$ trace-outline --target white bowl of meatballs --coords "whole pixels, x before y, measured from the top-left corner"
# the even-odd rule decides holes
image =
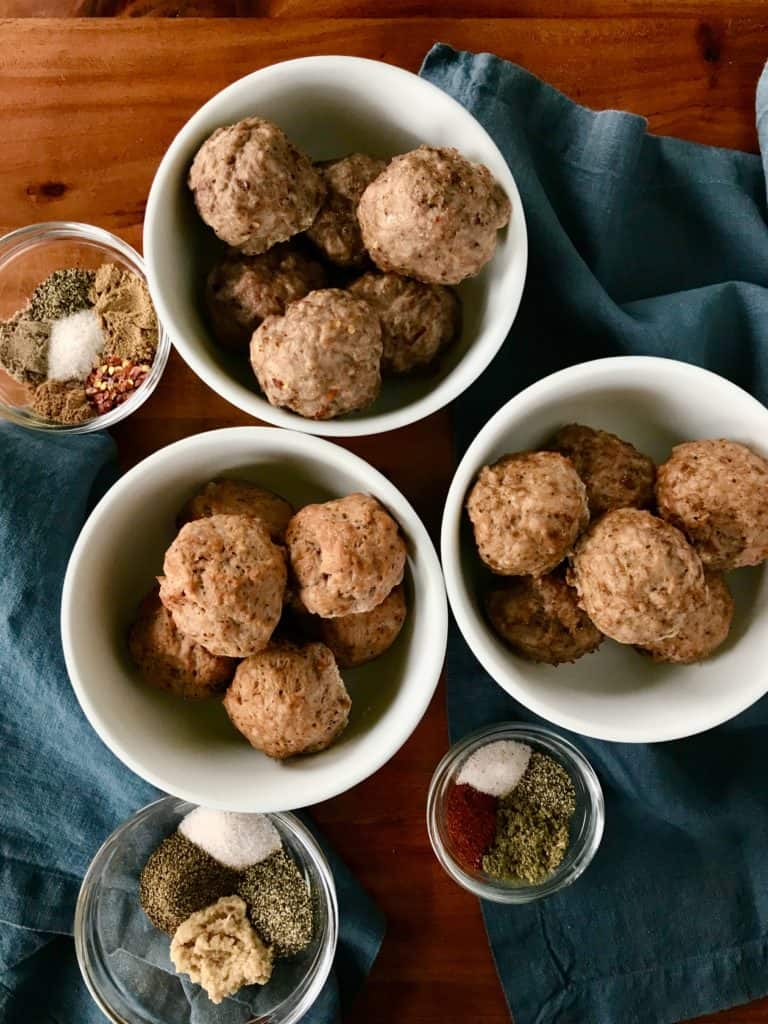
[[[541,380],[512,399],[485,425],[463,458],[448,493],[442,527],[442,561],[450,604],[465,641],[494,680],[529,709],[561,727],[606,740],[637,743],[671,740],[704,731],[736,716],[768,692],[768,628],[764,625],[768,606],[768,409],[741,389],[711,372],[681,362],[651,357],[619,357],[578,365]]]
[[[183,358],[210,387],[241,410],[275,425],[328,436],[371,435],[416,422],[450,403],[480,375],[503,343],[519,307],[527,265],[527,234],[520,197],[507,163],[484,128],[458,103],[431,84],[395,66],[352,57],[319,56],[273,65],[243,78],[213,97],[186,123],[165,154],[153,181],[145,215],[144,250],[150,289],[161,320]]]
[[[62,640],[69,677],[86,716],[109,748],[133,771],[170,794],[213,808],[247,812],[295,809],[338,795],[374,773],[399,749],[419,722],[430,701],[442,669],[447,631],[447,605],[438,557],[422,523],[401,492],[362,459],[326,441],[304,434],[261,427],[240,427],[198,434],[156,452],[123,476],[92,511],[71,554],[62,597]]]

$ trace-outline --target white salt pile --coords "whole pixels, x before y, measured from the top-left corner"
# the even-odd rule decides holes
[[[526,771],[531,754],[531,748],[523,743],[511,740],[500,740],[485,745],[474,752],[463,764],[457,779],[457,784],[466,784],[483,793],[500,798],[509,794],[517,785]]]
[[[99,316],[92,309],[86,309],[52,321],[48,353],[48,377],[52,380],[61,381],[84,380],[93,368],[103,348],[105,341]]]
[[[240,870],[261,862],[282,848],[281,836],[266,815],[226,812],[199,807],[187,814],[177,829],[189,840],[223,865]]]

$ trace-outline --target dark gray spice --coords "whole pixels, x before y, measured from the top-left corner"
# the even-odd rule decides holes
[[[95,279],[95,272],[76,268],[64,268],[53,272],[34,289],[26,313],[27,317],[34,320],[52,320],[62,318],[84,309],[91,308],[92,304],[89,298],[89,292]]]
[[[240,880],[239,873],[222,865],[180,833],[175,832],[163,841],[150,856],[141,873],[139,885],[140,905],[154,926],[172,936],[180,924],[192,914],[216,902],[222,897],[236,894]]]
[[[295,862],[281,849],[261,862],[246,869],[242,877],[238,893],[248,904],[250,917],[254,927],[266,944],[274,947],[277,956],[288,956],[299,952],[311,942],[313,931],[313,918],[310,891]]]

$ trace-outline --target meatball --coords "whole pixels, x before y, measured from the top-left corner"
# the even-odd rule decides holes
[[[300,299],[313,290],[324,287],[326,280],[324,268],[318,261],[312,259],[293,243],[283,243],[260,255],[250,256],[231,250],[212,269],[207,279],[206,290],[206,303],[210,321],[217,339],[223,346],[246,352],[253,332],[267,316],[282,315],[290,302]]]
[[[744,445],[729,440],[700,440],[675,446],[670,457],[658,470],[656,496],[660,515],[685,532],[706,566],[716,571],[758,564],[768,558],[768,461]]]
[[[340,159],[323,162],[316,166],[326,185],[326,197],[314,222],[307,232],[307,236],[322,252],[328,260],[341,266],[357,266],[365,262],[367,254],[363,243],[357,218],[357,206],[364,190],[386,168],[386,161],[363,154],[355,153]]]
[[[575,661],[582,656],[597,649],[604,638],[578,604],[578,595],[560,576],[551,574],[543,577],[523,577],[506,580],[488,593],[486,600],[486,611],[493,629],[515,652],[530,660],[555,665]]]
[[[407,550],[397,524],[376,499],[365,494],[352,494],[341,499],[305,506],[290,521],[286,535],[291,567],[298,589],[298,597],[308,612],[329,618],[369,612],[382,602],[403,579]]]
[[[294,147],[279,127],[271,122],[254,116],[232,125],[216,129],[198,150],[190,169],[188,182],[201,218],[227,244],[249,254],[260,254],[310,227],[316,216],[325,195],[325,185],[307,156]]]
[[[581,605],[599,630],[621,643],[644,645],[652,644],[677,634],[693,608],[705,600],[706,590],[701,560],[680,531],[647,511],[625,508],[609,512],[600,518],[580,540],[573,555],[568,580],[578,591]]]
[[[290,305],[283,317],[269,316],[254,333],[250,349],[252,366],[264,394],[272,405],[286,407],[309,419],[322,420],[365,408],[376,400],[381,385],[380,366],[382,350],[381,330],[378,318],[369,304],[338,289],[313,291],[303,299]]]
[[[404,589],[401,585],[394,588],[384,601],[368,612],[347,615],[334,618],[317,618],[320,638],[334,654],[339,665],[344,668],[351,668],[376,659],[392,646],[401,631],[407,612]]]
[[[321,751],[331,745],[347,725],[351,702],[332,652],[322,643],[312,643],[302,646],[282,642],[271,644],[262,651],[242,661],[224,698],[224,706],[235,728],[256,748],[273,758],[282,759],[296,755]]]
[[[690,608],[679,631],[674,636],[637,649],[653,658],[655,662],[689,664],[706,659],[724,642],[729,633],[734,611],[734,602],[724,577],[721,573],[705,572],[707,592],[705,600]]]
[[[383,350],[381,364],[382,374],[389,375],[407,374],[427,366],[434,361],[435,357],[457,337],[461,321],[461,308],[457,295],[451,289],[438,285],[429,285],[391,273],[385,274],[367,273],[351,284],[348,290],[354,295],[369,302],[378,315],[381,323]]]
[[[249,481],[221,478],[209,482],[184,505],[178,517],[179,528],[189,522],[217,515],[232,515],[249,516],[259,520],[267,530],[274,543],[283,543],[287,525],[294,513],[293,507],[284,498]]]
[[[493,572],[502,575],[544,575],[557,566],[571,550],[579,534],[587,524],[589,518],[585,486],[568,460],[560,454],[552,452],[525,452],[503,456],[495,464],[482,468],[466,502],[480,557]]]
[[[586,486],[590,515],[595,518],[607,511],[624,507],[647,508],[653,504],[654,494],[655,465],[651,459],[641,453],[631,444],[610,433],[579,424],[571,424],[560,429],[553,439],[550,447],[568,457]]]
[[[486,166],[469,162],[455,149],[422,147],[394,158],[387,167],[367,188],[360,199],[358,215],[363,241],[372,259],[380,269],[400,273],[432,284],[456,284],[477,274],[494,254],[498,231],[508,223],[511,212],[511,202]]]
[[[185,636],[177,629],[171,615],[161,602],[156,589],[146,596],[139,607],[138,617],[129,631],[128,644],[130,653],[144,680],[151,685],[189,700],[198,700],[220,695],[231,681],[237,663],[235,659],[214,655],[199,644]]]
[[[242,658],[255,653],[266,646],[280,618],[287,579],[284,551],[272,542],[266,529],[257,519],[238,515],[215,515],[188,523],[183,527],[165,555],[164,576],[160,578],[160,599],[169,610],[178,629],[214,654]]]

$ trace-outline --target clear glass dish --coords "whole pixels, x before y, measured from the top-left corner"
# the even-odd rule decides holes
[[[144,261],[131,246],[110,232],[94,226],[75,222],[45,222],[18,229],[0,238],[0,320],[7,319],[24,306],[37,285],[56,269],[71,267],[94,271],[105,262],[115,263],[146,280]],[[0,368],[0,417],[28,428],[68,433],[86,433],[110,427],[136,411],[153,392],[165,368],[170,351],[170,339],[158,322],[158,346],[150,372],[128,399],[107,412],[82,423],[64,424],[43,418],[30,406],[31,390]]]
[[[281,835],[286,852],[292,856],[313,892],[314,936],[308,948],[295,956],[277,960],[271,980],[263,987],[251,986],[216,1006],[185,976],[175,974],[168,955],[171,940],[152,926],[138,903],[139,875],[150,853],[196,805],[168,796],[138,811],[111,835],[96,854],[83,881],[75,913],[74,934],[76,953],[85,983],[99,1008],[115,1024],[183,1024],[193,1018],[197,1024],[296,1024],[316,1000],[331,970],[338,937],[338,909],[334,881],[324,855],[310,832],[293,814],[281,813],[267,815]]]
[[[595,855],[603,835],[605,814],[602,789],[592,766],[574,745],[546,727],[532,724],[503,723],[474,732],[453,746],[440,761],[433,775],[427,799],[427,827],[434,852],[446,872],[460,885],[480,898],[500,903],[515,904],[527,903],[551,894],[573,883],[585,870]],[[481,870],[469,870],[459,863],[452,852],[452,843],[446,831],[445,816],[447,796],[466,759],[479,748],[497,740],[518,740],[554,758],[568,771],[576,792],[576,808],[570,823],[570,843],[563,861],[549,877],[537,884],[527,884],[493,878]]]

